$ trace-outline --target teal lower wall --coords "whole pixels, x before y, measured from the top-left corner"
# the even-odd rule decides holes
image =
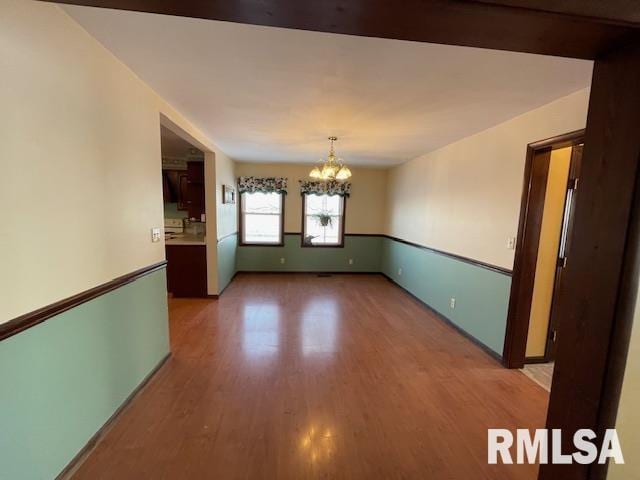
[[[217,242],[217,259],[218,281],[218,292],[222,292],[230,282],[236,272],[237,234],[236,234],[225,237]]]
[[[169,351],[167,303],[165,270],[159,270],[50,319],[41,324],[0,342],[0,478],[14,480],[51,479],[56,477]]]
[[[239,246],[236,253],[237,257],[236,267],[238,271],[281,271],[285,272],[308,271],[349,272],[380,272],[381,266],[381,258],[380,254],[383,239],[378,236],[346,236],[344,248],[302,247],[300,234],[286,234],[284,247],[273,247]],[[285,258],[285,263],[281,264],[281,258]],[[352,264],[348,264],[350,259],[354,260]]]
[[[385,237],[382,244],[382,272],[435,310],[498,354],[502,355],[505,335],[508,305],[510,293],[511,276],[474,265],[428,250],[405,244]],[[456,300],[455,308],[450,308],[450,300],[453,296]],[[402,268],[402,275],[397,274]]]

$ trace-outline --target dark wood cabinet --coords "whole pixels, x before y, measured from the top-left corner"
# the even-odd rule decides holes
[[[187,174],[190,183],[196,184],[200,184],[204,185],[204,162],[196,161],[187,162]]]
[[[163,199],[164,203],[172,203],[173,198],[173,194],[172,190],[171,181],[169,177],[169,171],[162,169],[162,179]]]
[[[181,172],[178,176],[178,185],[177,208],[179,210],[189,210],[189,200],[188,177],[185,172]]]
[[[206,245],[166,245],[167,272],[167,290],[176,297],[207,297],[207,278]]]
[[[195,218],[199,220],[202,214],[205,213],[205,201],[204,178],[204,162],[187,162],[187,208],[189,218]]]
[[[166,203],[178,203],[179,199],[179,181],[180,175],[186,173],[178,170],[162,170],[163,188],[163,201]]]
[[[195,218],[199,220],[201,215],[205,213],[205,194],[204,171],[204,163],[193,161],[187,163],[187,170],[163,170],[163,198],[165,203],[176,203],[178,210],[188,211],[188,218]]]

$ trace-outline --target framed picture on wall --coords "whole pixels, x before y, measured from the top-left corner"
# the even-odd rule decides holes
[[[229,185],[223,185],[223,203],[226,204],[236,204],[235,189],[233,186]]]

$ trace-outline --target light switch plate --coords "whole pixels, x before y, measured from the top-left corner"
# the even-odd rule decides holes
[[[159,227],[155,227],[151,229],[151,239],[152,243],[156,243],[160,241],[161,237],[161,230]]]
[[[507,240],[507,249],[511,249],[511,250],[515,249],[515,237],[508,237]]]

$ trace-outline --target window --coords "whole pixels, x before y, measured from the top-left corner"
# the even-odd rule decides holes
[[[331,195],[304,194],[303,199],[303,246],[343,246],[344,232],[344,223],[345,197],[336,195]]]
[[[248,245],[254,244],[261,245],[283,245],[283,230],[284,226],[283,217],[283,205],[284,195],[280,193],[245,192],[240,195],[240,211],[241,217],[240,222],[241,240],[241,244]]]

